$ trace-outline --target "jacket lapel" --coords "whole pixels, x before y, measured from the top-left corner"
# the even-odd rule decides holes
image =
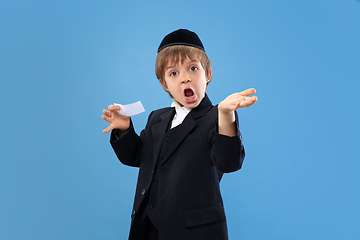
[[[170,111],[168,111],[160,116],[161,121],[153,125],[152,130],[153,142],[154,146],[153,157],[153,163],[155,167],[159,157],[163,136],[165,135],[166,131],[169,126],[171,120],[172,120],[175,113],[175,109],[171,107]]]
[[[180,146],[183,141],[188,135],[196,126],[197,125],[195,121],[192,116],[188,114],[182,123],[178,126],[172,129],[170,142],[168,144],[167,148],[162,148],[163,154],[160,154],[164,157],[160,163],[161,165],[165,163],[170,157],[175,150]]]
[[[172,129],[172,137],[169,144],[168,144],[167,148],[163,148],[161,151],[165,151],[160,155],[165,156],[160,163],[162,165],[169,159],[173,152],[177,150],[186,137],[197,127],[196,120],[204,115],[209,111],[212,106],[212,104],[206,94],[204,98],[201,102],[198,107],[191,110],[182,123],[178,126]],[[163,139],[161,139],[156,145],[158,149],[157,151],[156,160],[159,158],[160,149],[163,143]],[[170,125],[168,120],[166,127]],[[166,133],[166,128],[165,129],[162,136]],[[173,114],[170,120],[172,120]]]

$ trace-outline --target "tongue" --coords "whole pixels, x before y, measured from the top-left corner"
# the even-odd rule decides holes
[[[188,97],[193,95],[193,91],[190,89],[185,89],[185,96]]]

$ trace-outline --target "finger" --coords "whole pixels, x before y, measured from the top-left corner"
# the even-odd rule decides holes
[[[107,133],[111,130],[108,130],[108,128],[107,128],[102,131],[103,133]]]
[[[111,125],[109,126],[103,130],[103,133],[107,133],[113,130],[113,127]]]
[[[107,111],[108,110],[103,109],[103,111],[102,111],[104,115],[109,116],[107,117],[111,117],[111,112]]]
[[[256,93],[256,90],[254,88],[250,88],[241,92],[239,93],[243,96],[248,96]]]
[[[103,118],[106,122],[110,122],[111,124],[112,120],[111,122],[111,117],[105,116],[107,115],[102,115],[102,120]]]
[[[241,107],[249,107],[253,105],[257,100],[257,98],[258,97],[254,96],[250,98],[247,98],[249,99],[241,103]]]
[[[257,101],[257,97],[255,96],[251,96],[253,97],[246,97],[245,96],[244,101],[247,102]]]
[[[235,106],[233,110],[235,111],[238,110],[241,106],[241,102],[238,102]]]
[[[246,103],[242,104],[241,108],[250,107],[256,103],[254,102],[250,102],[252,103]]]
[[[110,111],[116,111],[120,110],[120,107],[116,105],[109,105],[108,108]]]
[[[236,102],[231,104],[230,104],[225,107],[225,109],[232,111],[234,111],[239,110],[237,109],[241,107],[241,102]]]

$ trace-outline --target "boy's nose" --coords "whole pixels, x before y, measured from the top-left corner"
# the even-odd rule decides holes
[[[191,82],[191,78],[187,75],[184,75],[182,78],[182,82],[184,83]]]

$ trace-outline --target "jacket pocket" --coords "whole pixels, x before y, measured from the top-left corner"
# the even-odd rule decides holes
[[[225,212],[223,207],[222,204],[215,204],[217,205],[212,205],[191,209],[185,211],[185,216],[186,226],[189,227],[193,227],[197,226],[216,222],[223,221],[225,220]]]

